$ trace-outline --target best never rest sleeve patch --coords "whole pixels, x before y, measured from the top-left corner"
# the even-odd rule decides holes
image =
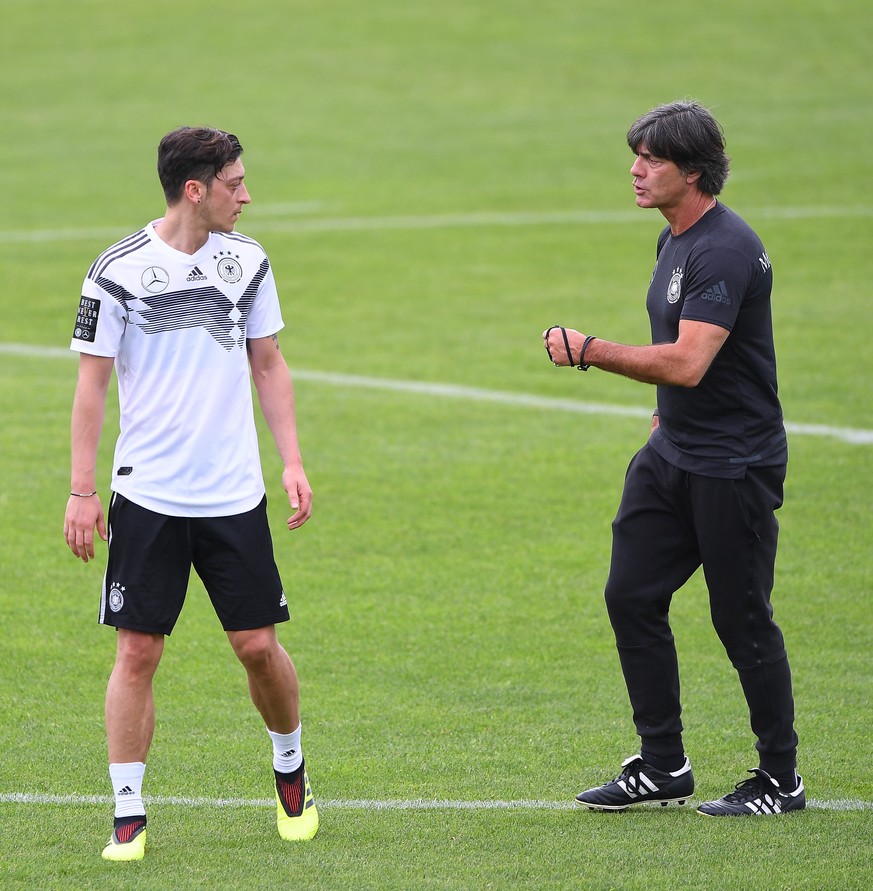
[[[94,342],[100,309],[101,300],[87,297],[83,295],[80,301],[73,338],[88,342]]]

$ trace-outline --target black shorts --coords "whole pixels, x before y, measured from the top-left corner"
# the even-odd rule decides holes
[[[203,583],[225,631],[251,630],[289,620],[289,612],[274,557],[266,510],[266,496],[254,510],[232,516],[195,518],[166,516],[146,509],[114,492],[108,513],[109,541],[107,568],[101,597],[99,623],[149,633],[170,634],[184,604],[192,565]]]

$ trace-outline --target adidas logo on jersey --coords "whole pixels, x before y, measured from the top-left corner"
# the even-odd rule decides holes
[[[279,601],[279,607],[282,607],[287,606],[287,599],[284,591],[283,590]]]
[[[207,276],[203,274],[203,272],[196,265],[193,270],[189,274],[186,278],[187,282],[203,281],[207,281]]]
[[[728,293],[727,287],[724,281],[721,281],[704,292],[701,299],[708,301],[720,303],[726,305],[731,305],[731,299]]]

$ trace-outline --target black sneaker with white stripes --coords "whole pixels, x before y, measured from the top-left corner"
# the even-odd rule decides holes
[[[666,806],[672,803],[683,806],[693,793],[694,781],[690,763],[687,757],[682,768],[674,772],[664,772],[646,763],[640,755],[635,755],[623,761],[621,774],[613,780],[601,786],[590,789],[577,795],[575,801],[577,806],[593,810],[622,811],[633,805],[652,804]]]
[[[783,791],[776,780],[759,767],[749,771],[754,776],[736,785],[735,790],[720,799],[703,803],[696,809],[701,815],[712,816],[780,815],[790,811],[803,810],[806,805],[805,792],[802,779],[799,775],[797,789],[790,792]]]

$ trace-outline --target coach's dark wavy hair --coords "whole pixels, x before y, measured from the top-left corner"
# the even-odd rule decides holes
[[[159,144],[157,171],[168,205],[176,203],[183,197],[185,183],[190,180],[197,180],[204,183],[208,188],[221,170],[241,156],[243,149],[237,137],[227,132],[213,128],[184,126],[175,129],[163,137]]]
[[[684,174],[699,172],[698,187],[702,192],[714,195],[720,194],[729,175],[730,160],[725,151],[725,140],[722,128],[708,109],[695,100],[680,100],[659,106],[641,116],[630,128],[627,135],[628,145],[635,154],[642,145],[653,156],[674,162]]]

